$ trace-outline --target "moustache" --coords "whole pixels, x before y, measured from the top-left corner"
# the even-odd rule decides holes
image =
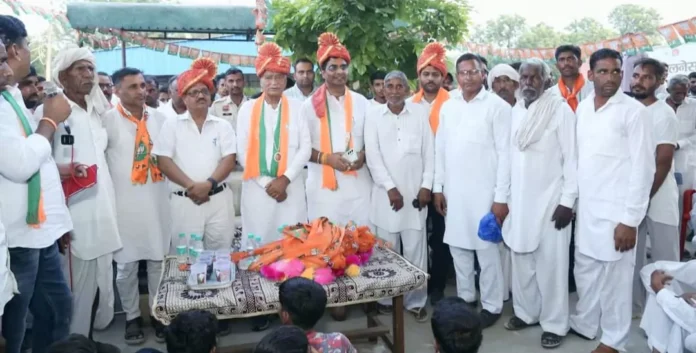
[[[633,85],[635,86],[631,86],[632,91],[633,89],[637,89],[646,90],[646,88],[640,85]]]

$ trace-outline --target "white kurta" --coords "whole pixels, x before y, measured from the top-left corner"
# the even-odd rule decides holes
[[[510,158],[511,162],[511,191],[510,214],[502,229],[505,242],[512,250],[512,286],[515,315],[529,324],[540,323],[544,332],[550,332],[562,336],[567,333],[569,316],[568,299],[568,263],[571,226],[558,231],[551,217],[559,204],[572,209],[577,197],[577,162],[575,126],[575,115],[567,104],[559,104],[540,139],[520,152],[515,136],[520,127],[529,117],[523,101],[519,101],[512,111]],[[539,102],[533,102],[531,108]]]
[[[302,172],[311,154],[311,143],[309,131],[304,118],[301,114],[301,102],[294,99],[288,99],[289,106],[288,143],[288,164],[284,175],[291,181],[286,190],[287,199],[282,202],[278,202],[267,194],[265,189],[268,183],[272,181],[273,177],[263,176],[243,181],[242,188],[241,203],[242,227],[245,233],[251,233],[262,237],[262,242],[267,243],[280,239],[280,235],[277,229],[281,226],[307,222],[307,212],[305,188],[305,182]],[[255,99],[243,105],[239,112],[237,123],[237,142],[238,160],[242,167],[246,167],[247,163],[258,163],[258,161],[247,161],[249,139],[254,138],[250,136],[253,108],[257,100]],[[265,127],[266,157],[267,168],[270,172],[274,154],[274,138],[278,120],[280,104],[275,109],[264,101],[264,110],[263,122]],[[241,240],[246,243],[246,236]]]
[[[540,140],[527,147],[524,151],[520,151],[515,142],[515,134],[526,117],[528,110],[521,101],[512,110],[511,141],[510,151],[511,195],[509,220],[505,224],[503,235],[506,244],[516,253],[527,253],[535,251],[544,237],[558,232],[555,228],[555,222],[551,221],[554,212],[559,204],[572,209],[578,194],[577,185],[577,159],[575,127],[576,123],[575,115],[567,104],[556,110]],[[531,108],[538,102],[534,102],[530,107]]]
[[[424,228],[427,215],[427,207],[420,211],[412,205],[422,187],[431,191],[434,174],[434,145],[432,133],[428,121],[428,111],[421,106],[413,103],[406,103],[403,111],[397,115],[391,112],[386,104],[374,107],[369,110],[365,131],[365,144],[368,165],[373,181],[370,220],[375,226],[395,233],[407,230],[420,230]],[[403,197],[404,207],[396,213],[392,210],[387,191],[396,187]]]
[[[685,346],[689,336],[693,339],[696,334],[696,304],[687,302],[677,295],[696,292],[696,259],[686,263],[661,261],[645,266],[641,271],[641,277],[643,284],[649,295],[648,301],[640,325],[648,337],[648,347],[656,349],[662,353],[682,353],[685,349],[693,351],[696,347]],[[651,274],[656,270],[662,270],[674,277],[670,284],[656,294],[651,287]]]
[[[591,96],[593,94],[594,88],[593,82],[587,79],[585,79],[585,83],[581,89],[580,88],[580,93],[578,95],[578,101],[580,102]],[[561,91],[560,90],[558,82],[557,84],[551,87],[550,86],[551,93],[552,92],[557,95],[562,97]]]
[[[305,96],[302,91],[301,91],[297,85],[295,85],[285,90],[284,93],[288,98],[292,98],[301,102],[305,101],[306,100],[312,96],[316,89],[314,86],[310,94]]]
[[[366,166],[357,171],[357,175],[345,174],[341,172],[335,171],[338,188],[334,191],[322,187],[322,165],[315,163],[308,163],[308,177],[306,186],[308,213],[309,220],[324,216],[339,224],[345,224],[352,221],[360,225],[369,225],[370,196],[372,183],[372,179]],[[331,133],[332,149],[334,153],[342,153],[346,151],[346,141],[348,137],[346,133],[344,105],[345,95],[338,98],[328,95],[328,103],[331,120],[330,129]],[[353,116],[352,129],[353,148],[356,153],[364,150],[364,128],[366,112],[369,103],[361,94],[351,91]],[[321,151],[321,122],[315,113],[311,100],[306,100],[302,106],[302,115],[306,120],[310,133],[313,150]]]
[[[678,187],[674,175],[675,169],[673,163],[671,168],[664,181],[650,202],[650,206],[647,212],[648,217],[657,222],[672,226],[679,226],[680,217],[678,203]],[[646,108],[652,119],[654,140],[657,146],[664,144],[675,146],[678,138],[678,123],[677,118],[672,108],[663,101],[657,101]],[[696,114],[694,118],[696,122]]]
[[[686,98],[682,104],[676,109],[676,115],[678,122],[678,138],[677,143],[680,147],[675,153],[675,172],[682,173],[684,186],[684,191],[692,188],[694,180],[693,166],[696,162],[694,155],[696,152],[696,99],[690,98]],[[674,110],[670,107],[673,112]]]
[[[116,193],[116,201],[119,231],[124,245],[122,249],[114,253],[114,260],[118,263],[128,263],[141,260],[161,261],[168,252],[172,234],[169,207],[169,191],[165,180],[154,184],[149,173],[147,183],[143,185],[133,183],[131,179],[137,126],[119,113],[117,109],[112,109],[104,115],[103,123],[107,133],[108,143],[106,153],[107,161]],[[149,107],[147,124],[150,140],[154,144],[167,117]]]
[[[5,229],[1,221],[0,224],[0,317],[2,317],[5,305],[10,301],[15,294],[18,294],[17,284],[13,274],[10,269],[10,258],[5,230]]]
[[[510,172],[509,153],[511,106],[496,95],[481,89],[477,96],[468,103],[463,99],[450,99],[442,105],[438,130],[436,136],[436,167],[433,193],[443,192],[447,202],[447,212],[444,242],[452,246],[472,250],[481,250],[497,245],[481,240],[477,234],[480,220],[489,212],[493,203],[507,203],[509,195]]]
[[[64,125],[60,124],[54,136],[53,147],[53,155],[57,164],[68,164],[72,161],[89,166],[97,165],[97,181],[96,185],[81,192],[68,201],[74,227],[71,245],[71,253],[83,260],[91,260],[103,255],[110,254],[122,247],[117,224],[114,188],[109,169],[106,161],[105,152],[107,144],[107,134],[99,114],[89,105],[86,111],[73,102],[69,102],[73,110],[67,121],[74,139],[74,146],[65,146],[60,143],[61,136],[66,134]],[[43,117],[43,105],[36,110],[35,117]],[[74,148],[74,159],[70,156]]]
[[[636,228],[646,215],[650,191],[655,171],[655,146],[652,134],[652,119],[643,105],[619,91],[596,111],[593,94],[579,104],[577,111],[578,176],[579,196],[576,241],[576,258],[575,274],[579,298],[576,315],[571,316],[571,327],[585,336],[594,337],[598,328],[602,329],[601,343],[618,350],[624,350],[630,330],[632,306],[632,275],[635,263],[635,250],[620,252],[615,250],[614,232],[619,223]]]

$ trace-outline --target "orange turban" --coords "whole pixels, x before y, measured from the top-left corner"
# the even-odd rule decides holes
[[[206,85],[211,92],[214,91],[215,87],[213,81],[217,71],[217,66],[215,62],[209,58],[199,58],[192,63],[191,68],[180,75],[177,80],[178,92],[179,96],[183,97],[189,89],[198,83],[202,83]]]
[[[447,73],[447,67],[445,57],[446,51],[444,45],[440,43],[435,42],[427,44],[418,59],[417,66],[417,73],[420,74],[423,69],[428,66],[431,66],[441,72],[444,77]]]
[[[255,66],[257,74],[260,78],[267,71],[285,74],[289,74],[291,65],[290,60],[282,56],[282,49],[276,44],[271,42],[267,42],[259,47],[257,58],[255,60]]]
[[[330,58],[340,58],[345,60],[349,64],[351,60],[350,54],[346,48],[342,45],[338,37],[334,34],[329,32],[325,32],[319,36],[318,41],[317,61],[320,66]]]

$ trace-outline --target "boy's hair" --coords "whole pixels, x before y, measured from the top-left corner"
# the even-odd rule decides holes
[[[182,313],[176,316],[171,323],[166,329],[166,347],[168,353],[210,353],[216,345],[217,321],[216,317],[212,313],[202,310],[195,310]]]
[[[64,340],[53,343],[49,348],[48,353],[97,353],[97,347],[95,343],[83,335],[77,334],[71,334]]]
[[[285,281],[280,285],[279,292],[279,297],[281,305],[281,310],[288,313],[293,325],[296,325],[305,330],[312,329],[323,315],[327,302],[327,296],[322,286],[314,281],[301,277],[295,277]]]
[[[261,341],[256,346],[253,353],[307,353],[309,349],[309,343],[304,330],[296,326],[285,325],[278,328],[263,337]]]
[[[441,300],[435,307],[431,322],[432,331],[441,353],[477,353],[482,342],[482,327],[480,319],[478,315],[470,310],[464,300],[458,297],[448,297]]]

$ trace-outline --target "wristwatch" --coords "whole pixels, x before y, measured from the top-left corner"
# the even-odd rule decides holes
[[[218,182],[213,178],[211,177],[207,179],[211,184],[211,190],[215,190],[218,186]]]

